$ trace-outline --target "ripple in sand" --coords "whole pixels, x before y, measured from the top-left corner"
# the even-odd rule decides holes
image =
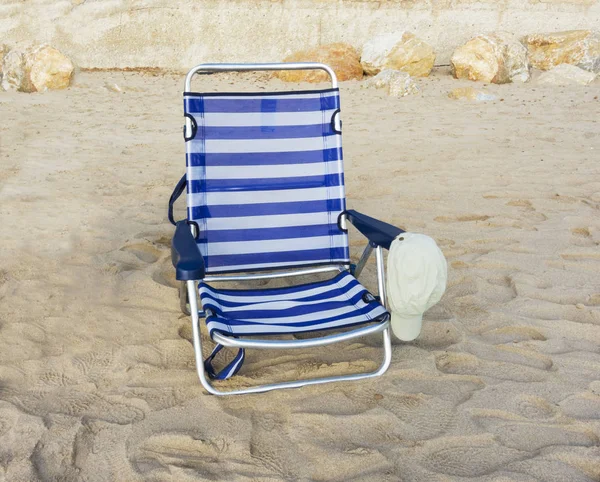
[[[509,448],[498,444],[489,436],[475,436],[471,437],[444,437],[426,443],[424,447],[425,455],[420,463],[428,469],[438,473],[454,476],[467,477],[475,477],[487,474],[511,462],[531,457],[530,453]]]

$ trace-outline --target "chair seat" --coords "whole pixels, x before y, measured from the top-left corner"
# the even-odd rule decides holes
[[[206,323],[211,336],[215,331],[225,335],[238,336],[288,334],[343,328],[373,322],[384,322],[390,316],[383,306],[348,272],[343,272],[329,280],[282,288],[245,290],[217,289],[205,283],[199,283],[199,292],[206,315]]]

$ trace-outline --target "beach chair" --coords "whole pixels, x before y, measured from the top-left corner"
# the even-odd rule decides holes
[[[316,63],[284,63],[280,64],[203,64],[195,67],[186,75],[184,96],[186,159],[186,173],[176,186],[169,202],[169,219],[176,227],[172,242],[172,261],[181,284],[180,296],[182,311],[191,314],[196,367],[200,381],[207,391],[217,395],[250,393],[322,383],[355,380],[383,375],[391,361],[389,314],[385,307],[385,284],[383,251],[402,230],[352,210],[346,210],[341,140],[340,100],[335,73],[327,65]],[[222,392],[213,386],[209,379],[224,380],[234,375],[242,366],[246,349],[300,349],[347,341],[375,333],[383,333],[383,360],[377,371],[269,384]],[[330,75],[332,87],[327,89],[250,93],[194,93],[191,88],[193,75],[229,71],[268,71],[322,69]],[[328,280],[279,288],[259,289],[223,289],[219,282],[261,279],[332,273]],[[373,295],[356,280],[374,249],[376,253],[378,276],[378,296]],[[356,266],[349,259],[348,222],[367,238],[367,245]],[[238,351],[233,360],[218,372],[213,366],[214,357],[224,347],[236,347]],[[200,318],[205,319],[209,335],[216,344],[214,351],[204,359],[200,334]],[[187,189],[187,219],[176,222],[173,216],[173,205],[181,193]],[[290,337],[309,332],[320,332],[314,337]]]

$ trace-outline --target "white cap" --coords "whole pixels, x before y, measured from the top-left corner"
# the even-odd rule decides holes
[[[387,265],[387,292],[389,305],[391,313],[391,325],[394,333],[400,340],[409,341],[413,340],[420,334],[423,313],[438,302],[445,292],[447,279],[447,262],[442,252],[433,239],[425,235],[405,232],[398,236],[392,243],[390,247]]]

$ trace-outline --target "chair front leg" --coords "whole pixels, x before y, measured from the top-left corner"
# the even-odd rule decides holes
[[[206,374],[204,367],[201,342],[198,303],[198,292],[197,290],[198,280],[189,280],[185,282],[187,286],[187,292],[191,314],[192,322],[192,329],[193,343],[197,373],[201,383],[208,392],[215,395],[223,395],[223,393],[215,389],[210,383]]]
[[[198,308],[198,302],[197,281],[186,281],[187,286],[192,322],[192,332],[197,374],[202,385],[208,392],[214,395],[231,395],[257,393],[286,388],[296,388],[304,386],[342,381],[353,381],[380,376],[387,370],[390,365],[392,356],[391,339],[389,322],[384,322],[388,325],[383,331],[383,359],[381,364],[377,370],[370,372],[301,380],[283,382],[256,386],[224,392],[218,390],[212,386],[206,374],[203,361],[200,331],[200,316]]]
[[[382,306],[387,309],[387,303],[385,280],[385,267],[383,249],[381,246],[377,246],[376,249],[377,278],[378,282],[378,292]]]

